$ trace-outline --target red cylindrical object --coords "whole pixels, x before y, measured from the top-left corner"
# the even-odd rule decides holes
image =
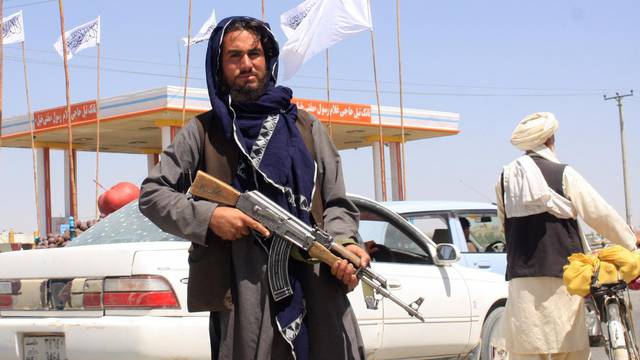
[[[138,199],[140,194],[139,188],[134,184],[127,182],[120,182],[101,195],[98,200],[98,206],[101,213],[106,216],[134,200]]]

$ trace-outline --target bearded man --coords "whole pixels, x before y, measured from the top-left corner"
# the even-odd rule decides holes
[[[589,246],[580,230],[577,220],[578,215],[588,225],[606,238],[631,250],[636,248],[636,239],[631,229],[610,205],[571,167],[561,163],[555,153],[555,133],[558,127],[558,122],[552,113],[540,112],[525,117],[513,131],[511,143],[525,154],[504,167],[496,188],[498,212],[504,226],[507,246],[507,262],[506,279],[509,283],[509,293],[502,324],[502,329],[510,359],[587,359],[591,355],[585,321],[584,301],[581,297],[570,295],[562,281],[563,266],[568,264],[567,257],[576,252],[589,252]]]
[[[300,110],[291,102],[292,90],[276,85],[278,62],[278,45],[267,23],[248,17],[230,17],[219,22],[210,37],[206,58],[206,77],[212,110],[196,117],[183,128],[162,155],[161,161],[144,181],[141,188],[140,211],[162,229],[192,242],[189,257],[188,307],[190,311],[209,311],[211,351],[213,359],[364,359],[364,349],[357,322],[346,295],[358,283],[354,267],[343,260],[330,267],[312,262],[305,254],[292,249],[289,261],[289,279],[294,294],[276,301],[271,293],[267,273],[268,251],[274,239],[266,228],[237,209],[195,199],[185,194],[197,170],[202,170],[226,182],[240,191],[258,190],[307,224],[322,227],[361,259],[361,265],[366,266],[371,258],[355,242],[360,213],[346,197],[339,153],[318,120]]]

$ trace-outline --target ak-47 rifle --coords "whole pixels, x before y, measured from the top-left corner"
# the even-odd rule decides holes
[[[258,191],[250,191],[242,193],[220,180],[199,170],[190,189],[191,194],[204,199],[224,205],[235,207],[262,224],[272,232],[276,234],[270,248],[268,264],[268,275],[272,294],[276,301],[292,294],[288,276],[288,262],[289,254],[292,244],[307,251],[310,256],[318,259],[330,266],[344,258],[354,265],[357,277],[372,288],[374,292],[394,302],[405,310],[410,315],[424,322],[424,318],[418,310],[424,299],[422,297],[410,304],[406,304],[389,291],[386,279],[376,273],[369,267],[360,267],[360,258],[335,241],[332,236],[320,229],[311,227],[288,212]],[[367,307],[376,308],[376,302],[367,302]],[[332,251],[341,256],[334,255]]]

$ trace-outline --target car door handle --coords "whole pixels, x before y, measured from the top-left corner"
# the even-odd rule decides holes
[[[400,289],[402,286],[401,282],[399,280],[393,279],[388,279],[387,282],[389,289]]]
[[[481,269],[489,269],[491,268],[491,264],[488,262],[477,262],[473,265]]]

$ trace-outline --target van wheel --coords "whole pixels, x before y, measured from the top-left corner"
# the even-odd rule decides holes
[[[499,359],[504,360],[509,358],[504,347],[504,340],[500,334],[499,328],[500,326],[500,319],[502,318],[504,311],[504,307],[501,306],[493,310],[486,318],[481,331],[481,347],[480,360],[490,360]]]

